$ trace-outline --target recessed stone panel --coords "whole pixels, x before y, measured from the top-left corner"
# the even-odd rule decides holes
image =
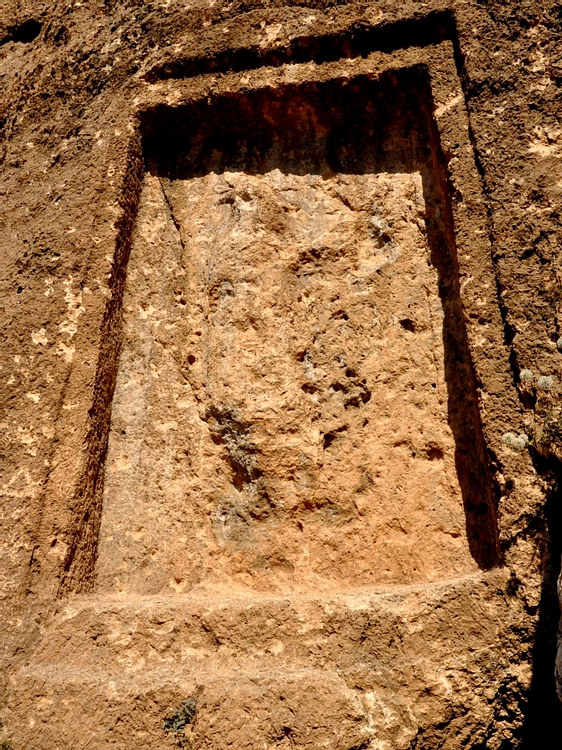
[[[147,175],[129,267],[125,303],[125,342],[114,400],[98,567],[99,587],[148,593],[163,590],[187,591],[196,586],[313,591],[392,583],[408,583],[457,576],[477,569],[467,542],[461,492],[455,466],[455,442],[448,420],[442,304],[427,239],[422,181],[419,173],[288,175],[277,169],[262,175],[227,172],[174,181]]]
[[[423,76],[402,72],[374,81],[362,78],[228,96],[157,115],[145,138],[147,170],[134,234],[124,301],[124,340],[113,403],[97,568],[98,591],[187,592],[196,589],[313,593],[450,579],[490,565],[490,499],[447,215]]]
[[[513,674],[514,568],[499,566],[496,502],[478,399],[494,447],[489,373],[494,369],[494,388],[501,389],[502,334],[486,231],[486,220],[451,42],[371,54],[342,44],[335,38],[316,46],[303,64],[280,64],[275,47],[247,70],[184,80],[155,80],[132,99],[139,130],[130,139],[112,271],[80,479],[74,491],[65,549],[57,528],[29,563],[59,590],[31,652],[13,677],[6,724],[22,746],[73,747],[76,725],[92,747],[115,743],[127,747],[319,747],[405,749],[420,741],[440,745],[496,742],[489,730],[517,681],[521,695],[529,678],[519,666]],[[491,703],[482,690],[482,674],[499,697]],[[402,25],[388,44],[409,44]],[[45,506],[45,524],[56,525]]]

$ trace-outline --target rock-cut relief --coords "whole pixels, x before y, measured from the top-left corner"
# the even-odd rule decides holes
[[[149,593],[199,590],[297,592],[340,591],[389,584],[404,584],[456,577],[478,570],[467,541],[462,497],[455,466],[455,441],[448,422],[442,303],[427,241],[422,180],[419,173],[291,174],[275,169],[262,175],[223,171],[183,180],[146,175],[133,241],[124,302],[124,341],[113,405],[97,575],[98,590]]]

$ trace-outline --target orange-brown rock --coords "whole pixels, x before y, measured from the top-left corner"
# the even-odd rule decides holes
[[[478,571],[466,539],[462,497],[455,468],[453,435],[448,423],[443,341],[443,312],[425,233],[423,193],[419,175],[285,175],[276,170],[261,177],[230,173],[162,185],[157,177],[146,177],[129,264],[124,303],[124,344],[113,404],[96,586],[103,591],[146,593],[208,591],[333,592],[374,585],[428,582]]]
[[[0,31],[5,118],[2,379],[2,690],[0,742],[4,750],[85,750],[181,747],[193,750],[497,750],[558,748],[562,734],[556,691],[556,584],[560,559],[559,462],[562,455],[558,257],[560,183],[560,12],[555,3],[383,2],[367,5],[98,1],[71,4],[8,0]]]

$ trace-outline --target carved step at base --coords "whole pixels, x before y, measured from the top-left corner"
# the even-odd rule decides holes
[[[18,739],[36,750],[44,748],[82,749],[81,739],[65,731],[69,712],[84,730],[84,748],[157,749],[173,747],[176,740],[197,748],[355,748],[364,746],[393,749],[407,748],[427,715],[443,717],[468,707],[455,705],[469,676],[487,669],[486,661],[498,662],[493,648],[501,622],[494,627],[488,612],[500,604],[505,575],[497,572],[434,584],[318,597],[219,596],[93,597],[77,598],[60,606],[31,662],[14,675],[7,726],[18,726]],[[175,726],[185,725],[185,732],[164,732],[164,721],[176,718]],[[185,705],[196,708],[191,722],[185,724]],[[464,645],[469,632],[474,649],[468,656]]]

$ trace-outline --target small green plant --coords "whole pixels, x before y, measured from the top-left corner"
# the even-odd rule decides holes
[[[502,440],[506,446],[515,450],[522,450],[528,444],[529,440],[528,436],[526,434],[522,433],[518,436],[511,432],[508,432],[503,435]]]
[[[545,390],[551,390],[554,384],[554,380],[552,376],[542,376],[538,378],[537,383],[538,388]]]
[[[186,738],[185,733],[186,727],[193,724],[196,714],[197,700],[194,696],[184,700],[179,708],[169,708],[170,715],[164,719],[162,723],[164,731],[168,734],[172,734],[175,742],[180,748],[192,749],[191,742]]]
[[[0,750],[13,750],[13,745],[11,740],[7,739],[2,739],[4,740],[0,740]],[[4,734],[4,727],[3,722],[0,718],[0,734]]]
[[[553,375],[541,375],[535,379],[533,373],[527,369],[522,369],[519,374],[521,391],[528,394],[534,394],[532,409],[528,409],[526,422],[530,437],[524,445],[528,443],[542,455],[553,454],[562,457],[562,397],[557,380]],[[511,433],[506,433],[503,437],[503,442],[511,448],[522,449],[521,441],[522,435],[518,437]]]

